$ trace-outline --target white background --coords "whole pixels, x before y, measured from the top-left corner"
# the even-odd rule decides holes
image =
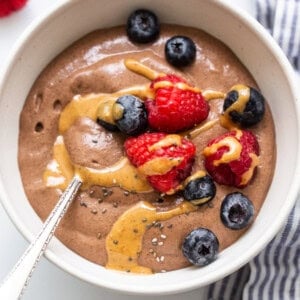
[[[125,300],[154,299],[155,297],[121,295],[86,283],[64,272],[43,257],[34,273],[29,285],[23,297],[26,300],[35,300],[39,299],[46,300],[54,299],[59,300],[79,300],[83,299],[88,300],[98,299],[113,300]],[[62,0],[29,0],[28,4],[20,11],[6,18],[0,19],[0,72],[1,72],[8,54],[15,42],[32,20],[37,17],[48,8],[59,4]],[[2,206],[0,204],[0,282],[10,270],[26,248],[28,243],[13,225]],[[166,300],[179,300],[183,299],[188,300],[201,300],[204,291],[199,289],[188,293],[166,296],[162,298]],[[247,13],[254,14],[253,0],[222,0],[241,8],[241,13]]]

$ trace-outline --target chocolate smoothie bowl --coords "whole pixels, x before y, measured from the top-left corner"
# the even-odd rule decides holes
[[[44,221],[73,177],[78,176],[84,182],[77,196],[61,222],[46,255],[71,273],[95,284],[127,292],[156,294],[182,291],[207,284],[235,270],[256,254],[274,235],[291,207],[294,193],[292,171],[297,165],[296,160],[297,139],[286,141],[287,129],[296,119],[282,118],[280,114],[286,114],[274,90],[260,73],[260,63],[255,63],[254,55],[245,57],[235,43],[231,44],[218,33],[215,24],[210,31],[205,23],[185,22],[167,17],[167,2],[162,2],[162,12],[158,14],[154,4],[144,6],[156,12],[160,23],[151,40],[142,40],[132,34],[125,24],[128,17],[137,7],[129,5],[117,22],[104,21],[99,27],[93,18],[93,25],[85,27],[69,47],[60,47],[43,66],[43,71],[35,72],[35,79],[27,82],[26,100],[19,106],[18,165],[26,200],[37,215],[34,222]],[[204,1],[201,5],[210,11],[212,19],[221,13],[229,17],[232,13],[219,4]],[[296,113],[293,102],[289,100],[284,107]],[[286,99],[290,99],[288,84],[281,94]],[[286,182],[279,187],[280,178],[278,170],[285,175]],[[287,154],[287,166],[280,163],[283,153]],[[262,47],[260,52],[263,58],[270,49]],[[56,246],[62,256],[56,258]],[[287,202],[279,201],[288,194]],[[279,219],[269,215],[272,210]],[[94,16],[91,8],[85,8]],[[190,9],[184,14],[193,14]]]
[[[276,148],[273,121],[268,106],[261,121],[250,127],[259,142],[260,153],[249,160],[239,176],[232,171],[223,176],[240,177],[249,176],[242,185],[229,182],[214,183],[210,176],[206,174],[204,149],[210,141],[229,131],[237,135],[246,135],[237,122],[228,127],[219,121],[220,116],[225,117],[223,106],[225,95],[230,89],[237,90],[236,85],[243,84],[240,93],[247,93],[248,86],[256,87],[256,83],[237,58],[224,44],[200,30],[188,27],[161,24],[159,35],[153,42],[141,43],[129,40],[125,26],[96,31],[79,40],[60,55],[46,68],[35,83],[25,103],[20,120],[19,163],[24,187],[31,205],[43,220],[47,217],[62,192],[75,174],[82,178],[84,185],[61,224],[57,236],[65,245],[83,257],[109,268],[141,273],[162,272],[183,268],[190,264],[181,251],[183,240],[194,229],[205,228],[214,232],[221,251],[238,239],[244,231],[243,227],[233,230],[224,225],[220,217],[220,206],[225,196],[236,191],[242,193],[252,200],[256,216],[268,191],[274,169]],[[187,36],[194,42],[197,50],[196,58],[185,67],[177,68],[167,62],[165,56],[165,44],[171,37],[178,36]],[[189,88],[193,94],[187,96],[190,102],[194,94],[202,97],[194,106],[206,105],[199,113],[200,117],[190,125],[175,117],[165,125],[160,119],[167,118],[173,108],[171,102],[177,102],[177,93],[185,93]],[[110,121],[118,104],[122,109],[122,118],[135,108],[126,108],[134,95],[146,116],[129,116],[129,120],[142,118],[144,123],[138,125],[132,137],[116,129],[116,122]],[[237,153],[227,160],[225,156],[245,145],[233,138],[232,145],[225,142],[218,147],[223,150],[220,167],[225,168],[233,161],[242,160],[242,153]],[[158,120],[154,120],[149,102],[159,104],[159,94],[170,92],[166,101],[166,112],[158,113]],[[145,154],[141,149],[144,138],[156,138],[157,131],[163,135],[144,147],[157,147],[150,151],[151,157],[145,161],[134,163]],[[195,194],[202,191],[206,195],[185,197],[186,189],[182,185],[190,175],[201,179],[193,179]],[[176,153],[183,141],[194,146],[193,153]],[[188,119],[193,118],[194,104],[187,102],[184,108],[189,114]],[[176,86],[166,74],[176,75],[183,87]],[[198,258],[207,264],[215,253],[209,253]],[[180,167],[174,178],[163,178]],[[237,210],[238,218],[243,218],[246,212]],[[215,181],[224,174],[211,175]],[[175,154],[159,154],[170,149]],[[150,125],[146,127],[144,119],[148,117]],[[147,11],[137,11],[147,17]],[[123,105],[115,103],[123,99]],[[213,247],[207,243],[208,250]],[[175,113],[181,108],[176,106]],[[193,205],[198,199],[199,205]],[[203,90],[194,92],[199,87]],[[199,177],[199,170],[204,174]]]

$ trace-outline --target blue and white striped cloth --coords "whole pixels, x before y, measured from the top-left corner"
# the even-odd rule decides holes
[[[284,227],[281,231],[267,246],[261,253],[248,264],[233,274],[211,285],[207,289],[207,294],[206,298],[209,300],[237,300],[241,299],[246,300],[300,300],[300,196]],[[265,27],[278,43],[286,54],[296,71],[300,72],[300,0],[256,0],[256,12],[257,20]]]

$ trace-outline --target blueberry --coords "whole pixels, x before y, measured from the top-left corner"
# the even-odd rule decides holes
[[[184,187],[183,194],[184,198],[189,201],[193,204],[195,205],[199,205],[207,202],[214,198],[214,197],[216,193],[216,187],[214,182],[211,177],[202,172],[197,176],[191,176],[191,180],[188,180]]]
[[[147,43],[152,42],[158,38],[160,30],[160,25],[157,16],[152,12],[148,10],[144,9],[138,9],[132,13],[129,17],[127,21],[127,34],[129,38],[132,42],[141,43]]]
[[[244,228],[250,224],[253,220],[254,214],[254,207],[252,203],[246,196],[239,192],[235,192],[227,195],[222,202],[221,207],[220,213],[221,219],[224,225],[229,228],[234,230],[238,230]]]
[[[204,266],[209,264],[214,261],[217,257],[218,252],[219,248],[219,242],[217,238],[213,232],[207,229],[203,228],[198,228],[189,233],[185,238],[183,243],[182,248],[183,255],[187,258],[189,262],[197,266]]]
[[[118,98],[115,103],[113,107],[113,117],[117,126],[120,130],[122,132],[128,135],[137,135],[145,131],[148,125],[146,108],[142,100],[132,95],[125,95]]]
[[[257,90],[251,87],[246,86],[242,85],[238,85],[234,87],[228,92],[224,100],[223,110],[225,114],[228,113],[231,121],[240,125],[243,127],[249,127],[254,125],[261,121],[264,115],[265,111],[265,100],[262,94]],[[247,95],[246,105],[243,104],[244,95]],[[235,107],[232,106],[234,103]]]
[[[181,36],[174,36],[167,41],[165,45],[165,55],[168,62],[172,65],[176,67],[184,67],[189,65],[193,63],[195,59],[196,55],[196,47],[194,43],[189,37]]]

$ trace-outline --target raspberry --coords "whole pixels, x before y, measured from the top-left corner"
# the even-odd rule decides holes
[[[26,4],[27,0],[1,0],[0,3],[0,17],[4,17],[9,15],[13,12],[20,9]]]
[[[147,179],[153,188],[162,193],[173,194],[179,187],[182,181],[186,179],[190,175],[194,159],[196,148],[192,142],[176,134],[154,133],[145,133],[137,137],[128,138],[124,145],[126,154],[130,161]]]
[[[205,158],[205,166],[208,172],[217,183],[242,188],[247,186],[254,174],[254,170],[258,164],[259,146],[255,136],[250,131],[242,130],[233,130],[218,137],[209,142],[207,147],[203,151]]]
[[[209,111],[209,106],[198,89],[191,86],[184,80],[174,75],[168,75],[159,77],[152,82],[150,87],[155,90],[155,99],[150,99],[146,100],[146,108],[148,112],[148,120],[149,124],[154,130],[172,133],[184,130],[189,129],[205,120],[207,118]]]

